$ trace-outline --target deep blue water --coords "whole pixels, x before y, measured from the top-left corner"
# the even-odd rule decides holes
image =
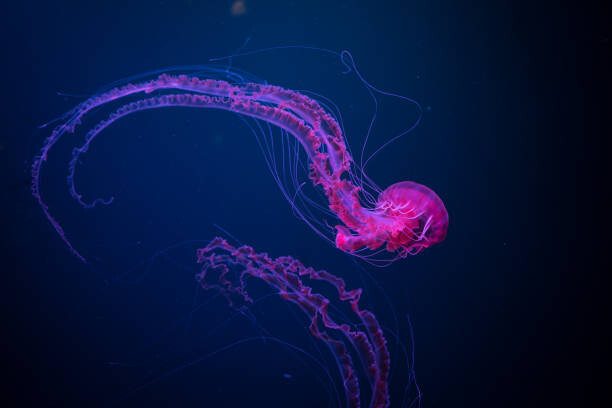
[[[244,13],[232,14],[232,2],[187,0],[143,2],[37,2],[13,7],[5,36],[12,61],[5,78],[7,95],[12,99],[8,130],[0,137],[0,159],[9,166],[2,178],[3,241],[8,362],[16,406],[335,407],[343,397],[333,360],[323,346],[311,340],[299,313],[255,283],[252,290],[261,300],[250,314],[236,316],[223,299],[198,289],[194,249],[224,231],[272,256],[291,255],[312,266],[342,276],[350,287],[364,287],[363,303],[386,327],[394,372],[391,383],[392,406],[407,406],[417,395],[396,340],[414,352],[414,368],[424,407],[503,406],[551,406],[552,401],[576,402],[582,392],[572,358],[580,359],[582,320],[590,249],[581,247],[581,225],[589,225],[591,195],[580,201],[577,195],[592,190],[576,168],[576,161],[590,162],[584,119],[589,79],[580,63],[600,43],[584,34],[584,12],[507,2],[478,2],[469,6],[451,2],[287,2],[244,1]],[[255,138],[241,120],[228,112],[175,109],[148,111],[127,118],[98,138],[80,164],[76,181],[87,198],[115,196],[111,206],[84,210],[70,199],[65,181],[70,153],[83,134],[69,135],[51,152],[40,190],[73,243],[90,261],[83,265],[66,248],[29,194],[29,165],[46,135],[37,126],[64,113],[105,84],[144,72],[181,65],[205,65],[214,57],[287,44],[351,51],[362,74],[376,87],[415,99],[424,107],[421,125],[372,159],[366,173],[382,187],[406,179],[431,186],[445,202],[451,221],[445,242],[382,270],[358,263],[325,242],[294,216],[268,170]],[[352,149],[360,151],[375,106],[362,83],[333,56],[307,49],[285,49],[234,58],[231,64],[275,85],[323,94],[339,106]],[[414,122],[415,107],[392,98],[380,97],[378,117],[365,154]],[[323,366],[275,341],[254,341],[214,354],[218,348],[266,332],[319,358]]]

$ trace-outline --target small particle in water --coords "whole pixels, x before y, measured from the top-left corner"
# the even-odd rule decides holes
[[[292,375],[288,373],[284,373],[283,376],[286,379],[291,379],[292,377]]]
[[[231,9],[231,13],[233,16],[237,16],[245,14],[247,10],[246,9],[246,5],[244,0],[236,0],[232,5]]]

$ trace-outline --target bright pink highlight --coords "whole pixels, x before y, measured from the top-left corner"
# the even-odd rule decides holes
[[[198,250],[198,262],[203,264],[202,272],[196,276],[204,289],[216,289],[226,296],[231,306],[233,306],[232,296],[237,296],[248,302],[253,302],[246,290],[246,278],[251,277],[260,279],[279,292],[280,296],[298,306],[311,319],[310,331],[313,336],[325,342],[337,359],[342,377],[349,406],[355,408],[360,406],[360,387],[354,362],[348,349],[353,349],[354,355],[358,357],[366,368],[365,373],[372,387],[371,400],[368,406],[374,408],[389,407],[388,379],[390,367],[390,358],[382,330],[372,312],[359,308],[359,301],[362,293],[361,289],[347,290],[344,280],[324,271],[306,267],[299,261],[289,256],[274,259],[263,253],[256,253],[249,245],[236,248],[220,238],[215,238],[204,248]],[[334,287],[340,300],[348,303],[363,327],[363,331],[346,323],[338,323],[330,316],[328,309],[331,301],[320,294],[314,293],[311,287],[305,284],[305,279],[329,283]]]

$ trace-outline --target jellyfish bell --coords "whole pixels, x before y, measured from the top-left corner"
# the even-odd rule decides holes
[[[447,211],[442,201],[434,191],[423,185],[410,181],[404,181],[393,184],[379,194],[375,209],[369,210],[373,215],[365,234],[362,228],[359,235],[354,235],[345,226],[337,226],[336,246],[348,252],[354,252],[365,247],[371,250],[376,250],[386,243],[386,251],[397,252],[400,257],[404,257],[410,254],[415,254],[444,240],[446,236],[449,221]]]
[[[404,247],[410,242],[404,242],[407,237],[409,241],[413,241],[412,248],[407,248],[409,251],[413,249],[420,250],[434,245],[443,241],[446,236],[449,221],[448,214],[443,202],[435,192],[426,186],[410,181],[403,181],[391,185],[379,195],[377,208],[381,209],[390,217],[395,220],[395,226],[390,235],[400,238],[396,241]]]

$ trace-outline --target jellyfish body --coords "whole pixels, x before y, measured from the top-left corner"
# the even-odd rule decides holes
[[[423,185],[410,181],[404,181],[393,184],[379,194],[377,205],[373,210],[368,210],[364,217],[367,225],[363,227],[357,226],[353,230],[363,233],[353,234],[344,226],[337,226],[336,244],[338,248],[350,252],[354,252],[366,247],[372,250],[379,249],[386,241],[386,250],[391,252],[397,251],[400,256],[417,253],[424,249],[445,240],[449,220],[447,211],[442,201],[433,190]]]
[[[267,84],[253,83],[236,83],[194,76],[162,74],[156,78],[142,82],[130,83],[93,96],[77,106],[62,117],[63,121],[53,131],[32,164],[32,192],[52,225],[74,254],[84,261],[84,257],[72,246],[59,223],[52,217],[40,194],[39,185],[41,169],[49,151],[64,133],[74,133],[86,115],[99,107],[139,94],[157,94],[124,104],[88,131],[83,145],[74,149],[67,178],[71,196],[86,209],[99,204],[109,204],[113,199],[85,202],[75,186],[74,173],[83,153],[87,152],[95,137],[119,119],[137,112],[168,107],[182,107],[226,110],[276,126],[294,137],[303,148],[309,160],[309,176],[314,185],[322,187],[329,201],[329,209],[343,222],[335,227],[335,243],[338,248],[367,260],[374,259],[365,249],[376,250],[382,247],[395,256],[388,261],[420,252],[445,238],[448,217],[442,201],[427,187],[411,182],[396,183],[380,193],[378,201],[364,199],[363,170],[357,168],[348,150],[346,140],[338,121],[315,100],[299,92]],[[305,216],[296,207],[296,213],[306,220]],[[295,206],[293,198],[290,205]]]

